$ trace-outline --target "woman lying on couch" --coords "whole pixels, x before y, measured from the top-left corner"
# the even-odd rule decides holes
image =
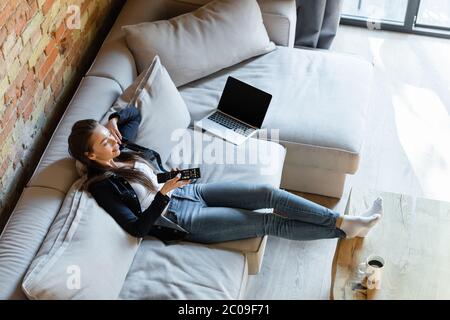
[[[162,184],[157,184],[155,172],[166,171],[162,166],[157,153],[149,149],[144,152],[139,149],[123,151],[124,147],[132,148],[122,141],[135,141],[141,117],[137,108],[127,107],[111,115],[106,127],[91,119],[82,120],[75,123],[69,138],[69,153],[87,167],[88,178],[84,186],[93,196],[99,205],[105,209],[125,231],[135,237],[154,236],[166,242],[184,240],[203,243],[214,243],[268,235],[297,240],[309,240],[329,238],[362,237],[380,220],[382,213],[382,198],[376,199],[370,209],[359,216],[345,216],[301,197],[267,184],[256,184],[234,181],[203,183],[191,183],[176,177]],[[272,207],[275,213],[260,213],[252,210]],[[160,225],[161,216],[169,222],[169,226]]]

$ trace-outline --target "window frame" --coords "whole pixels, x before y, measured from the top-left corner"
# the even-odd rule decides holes
[[[394,21],[373,19],[371,20],[361,17],[342,14],[341,17],[340,23],[344,25],[349,25],[369,28],[369,23],[373,24],[374,29],[393,31],[407,33],[450,39],[450,27],[444,27],[431,25],[419,24],[417,22],[417,18],[419,11],[421,0],[408,0],[407,10],[406,10],[404,23]]]

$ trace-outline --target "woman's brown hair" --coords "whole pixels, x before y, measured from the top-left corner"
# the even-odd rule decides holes
[[[148,189],[152,191],[157,191],[156,187],[150,179],[140,171],[134,168],[125,167],[119,168],[113,168],[104,166],[95,161],[90,160],[85,154],[85,152],[93,152],[90,140],[91,136],[99,124],[98,121],[91,119],[79,120],[73,125],[71,133],[68,140],[69,148],[69,154],[77,160],[84,164],[89,172],[93,171],[89,169],[98,169],[94,171],[100,173],[93,175],[89,175],[82,187],[83,190],[87,190],[92,183],[102,180],[114,174],[116,174],[124,178],[130,182],[137,182],[142,184]],[[126,152],[122,152],[114,159],[122,162],[141,161],[153,168],[153,166],[144,158],[134,151],[128,151]]]

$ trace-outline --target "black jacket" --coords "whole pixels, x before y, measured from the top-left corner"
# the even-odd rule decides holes
[[[124,178],[114,174],[113,175],[98,182],[92,183],[88,189],[99,205],[108,212],[121,227],[132,236],[139,237],[143,237],[147,235],[154,236],[161,240],[167,244],[181,240],[188,234],[173,222],[173,227],[168,226],[154,225],[160,217],[162,212],[169,203],[170,197],[164,195],[158,191],[149,207],[142,212],[139,200],[134,190],[128,181]],[[159,154],[155,151],[138,145],[133,143],[136,138],[139,125],[141,118],[139,111],[134,106],[130,106],[112,114],[108,118],[118,117],[118,128],[122,135],[122,143],[120,146],[120,150],[127,148],[140,153],[151,163],[162,172],[167,172],[162,165]],[[98,174],[98,169],[91,167],[88,171],[88,177]],[[169,219],[168,224],[172,223]]]

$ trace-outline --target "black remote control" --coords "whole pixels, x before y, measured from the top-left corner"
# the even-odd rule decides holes
[[[162,173],[158,173],[157,176],[157,182],[159,183],[163,183],[170,179],[174,178],[178,173],[181,173],[180,181],[181,180],[197,179],[200,178],[200,168],[190,168],[192,169],[187,169],[176,171]]]

